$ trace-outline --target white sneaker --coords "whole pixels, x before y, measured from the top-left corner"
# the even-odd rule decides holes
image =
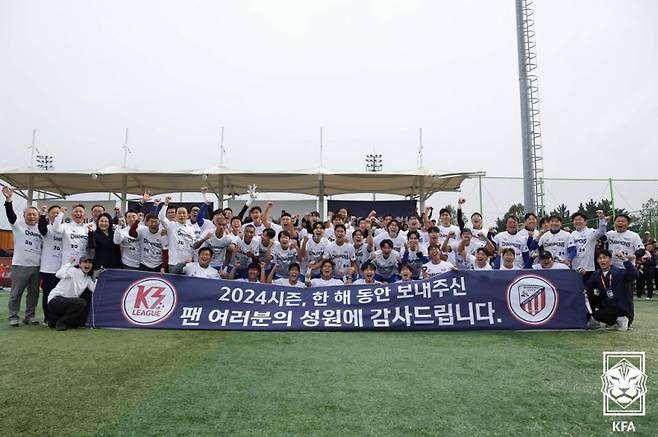
[[[587,322],[587,329],[594,330],[600,328],[600,322],[599,322],[592,317]]]
[[[626,316],[622,316],[617,318],[617,330],[622,331],[627,331],[628,329],[629,320]]]

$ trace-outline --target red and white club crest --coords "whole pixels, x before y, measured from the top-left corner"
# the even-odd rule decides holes
[[[127,320],[133,324],[142,325],[153,325],[161,322],[167,318],[174,310],[176,306],[177,298],[176,290],[171,283],[159,278],[146,278],[134,283],[127,288],[122,300],[122,311]]]
[[[510,285],[507,290],[507,303],[509,309],[516,319],[524,323],[531,325],[541,325],[547,323],[553,316],[557,310],[558,302],[558,295],[556,289],[552,284],[542,277],[531,275],[526,275],[515,279]]]

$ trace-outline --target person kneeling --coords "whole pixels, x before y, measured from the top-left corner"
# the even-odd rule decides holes
[[[50,293],[48,298],[49,328],[55,328],[60,331],[85,325],[87,310],[87,301],[80,297],[87,288],[93,293],[96,285],[96,280],[92,277],[93,258],[87,255],[82,255],[79,260],[79,268],[74,267],[75,257],[70,257],[68,262],[61,267],[56,273],[56,277],[60,279],[59,283]]]
[[[627,282],[632,281],[638,277],[639,273],[631,261],[622,253],[614,255],[624,261],[624,269],[618,268],[611,265],[612,255],[609,251],[603,250],[598,254],[597,259],[600,269],[595,272],[585,284],[588,295],[593,294],[594,290],[598,289],[601,300],[599,308],[594,310],[588,323],[588,328],[597,328],[600,322],[613,326],[619,330],[624,331],[628,329],[629,320],[630,302],[631,297],[627,291]]]

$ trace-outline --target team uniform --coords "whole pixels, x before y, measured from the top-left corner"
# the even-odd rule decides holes
[[[624,269],[624,261],[615,255],[620,252],[627,256],[633,256],[637,251],[646,249],[641,239],[638,234],[632,231],[628,230],[622,233],[620,233],[615,230],[611,230],[606,233],[608,250],[613,254],[612,261],[613,266]]]
[[[361,266],[367,262],[370,258],[371,251],[369,249],[367,243],[364,243],[359,246],[354,245],[357,267],[357,273],[360,277],[361,270]]]
[[[9,320],[16,324],[19,318],[20,304],[24,290],[27,289],[27,300],[24,321],[29,324],[34,320],[36,307],[38,302],[39,294],[40,264],[42,252],[43,237],[38,228],[38,224],[28,225],[22,217],[17,217],[13,210],[12,202],[5,202],[6,213],[13,232],[14,250],[12,258],[12,282],[8,306],[9,312]]]
[[[436,264],[431,261],[426,263],[422,267],[422,271],[427,273],[430,278],[450,271],[454,269],[455,267],[451,262],[447,261],[443,261]]]
[[[283,278],[287,279],[290,273],[288,273],[290,265],[297,262],[298,254],[297,248],[289,246],[286,250],[282,248],[281,244],[276,243],[272,251],[272,264],[278,268],[276,274],[279,278]]]
[[[210,235],[210,238],[205,241],[204,246],[211,248],[213,255],[210,264],[213,268],[222,269],[225,263],[227,250],[234,241],[230,235],[224,235],[219,239],[216,234],[216,228],[208,231],[204,234],[204,238]]]
[[[325,237],[321,237],[319,242],[315,241],[314,237],[312,237],[307,240],[306,247],[306,251],[305,258],[303,262],[302,271],[305,272],[307,271],[309,265],[318,263],[322,259],[324,252],[326,248],[330,243]],[[320,275],[320,268],[314,268],[311,273],[311,277],[316,277]]]
[[[62,234],[55,231],[53,224],[46,224],[47,231],[42,240],[42,248],[40,264],[40,270],[42,285],[42,307],[44,314],[45,321],[48,321],[48,297],[50,292],[57,284],[59,280],[56,276],[57,272],[62,265]],[[46,220],[43,215],[41,220]]]
[[[531,267],[536,270],[543,270],[550,269],[557,270],[564,269],[568,269],[570,268],[566,265],[562,263],[555,261],[554,261],[553,265],[549,268],[545,268],[540,264],[535,264]]]
[[[167,230],[168,260],[170,273],[182,273],[183,265],[188,262],[188,258],[193,258],[193,245],[195,241],[195,233],[193,227],[187,223],[183,224],[173,221],[169,221],[166,217],[166,208],[162,208],[159,213],[159,217],[160,221]]]
[[[327,280],[320,278],[313,278],[315,279],[311,279],[311,285],[312,287],[316,287],[333,286],[344,285],[343,281],[339,279],[333,278]]]
[[[571,233],[576,249],[576,256],[572,261],[572,269],[577,270],[583,269],[586,272],[591,272],[595,271],[595,258],[596,241],[605,235],[606,231],[606,224],[605,220],[599,220],[599,228],[595,230],[591,228],[585,227],[580,231],[576,229]]]
[[[393,242],[393,248],[396,252],[400,253],[404,250],[405,244],[407,241],[406,237],[401,233],[396,234],[398,235],[392,236],[388,233],[382,233],[373,239],[374,246],[376,250],[380,247],[380,243],[387,238]]]
[[[303,282],[298,280],[295,284],[290,284],[289,279],[287,278],[278,278],[280,279],[276,279],[272,282],[274,285],[291,287],[298,288],[306,288],[306,286]]]
[[[122,229],[116,229],[113,234],[113,238],[114,244],[119,245],[121,249],[121,260],[124,268],[139,269],[141,257],[141,255],[139,239],[131,236],[129,234],[130,229],[126,227]]]
[[[525,265],[524,254],[529,253],[528,244],[527,246],[528,241],[524,234],[519,232],[512,234],[506,231],[495,235],[494,240],[495,244],[500,248],[512,248],[515,253],[514,265],[519,269],[523,269]],[[502,267],[502,260],[501,265]]]
[[[63,223],[64,213],[60,212],[54,221],[53,226],[54,231],[62,235],[62,265],[68,262],[69,258],[73,257],[77,260],[83,255],[87,255],[88,243],[88,228],[84,223],[78,224],[74,222],[67,223]]]
[[[328,259],[333,261],[335,265],[334,272],[334,278],[342,278],[343,276],[348,274],[352,262],[356,261],[356,257],[354,248],[352,244],[345,242],[340,245],[335,242],[328,245],[323,254],[323,259]]]
[[[206,267],[202,267],[198,262],[192,262],[186,264],[183,269],[183,273],[188,276],[200,278],[215,279],[219,279],[220,275],[216,269],[210,266]]]
[[[576,247],[573,236],[569,233],[563,230],[559,230],[558,232],[554,233],[551,231],[544,233],[540,238],[538,244],[546,251],[550,252],[555,261],[569,260],[571,257],[569,252],[571,251],[575,254],[577,250]]]
[[[393,249],[387,258],[380,249],[376,251],[372,253],[375,256],[371,259],[371,263],[375,266],[376,271],[375,276],[376,280],[384,282],[395,282],[398,278],[398,260],[400,256],[398,252]]]
[[[140,270],[155,271],[159,271],[163,265],[162,252],[168,248],[168,238],[159,232],[153,233],[146,227],[139,227],[137,230],[137,236],[140,252]]]
[[[371,283],[366,282],[366,279],[362,278],[359,279],[353,282],[353,285],[380,285],[383,283],[376,280],[375,280]]]
[[[409,265],[411,269],[412,273],[412,278],[417,279],[421,277],[422,266],[429,261],[427,250],[427,248],[421,245],[418,249],[414,251],[406,249],[402,257],[401,263]]]

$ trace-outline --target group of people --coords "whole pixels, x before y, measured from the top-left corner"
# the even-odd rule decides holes
[[[499,233],[492,227],[484,228],[482,215],[474,211],[467,220],[463,211],[464,199],[459,199],[454,225],[451,208],[441,208],[437,219],[432,219],[432,207],[410,215],[403,226],[389,214],[379,218],[374,210],[365,217],[352,217],[346,208],[341,208],[324,221],[317,212],[310,212],[301,217],[283,211],[276,221],[271,218],[273,203],[268,201],[265,211],[252,204],[257,195],[254,187],[250,187],[248,200],[239,213],[225,207],[208,212],[207,188],[201,190],[204,201],[190,209],[172,204],[170,197],[152,199],[152,193],[145,193],[137,207],[112,217],[100,204],[92,207],[89,223],[84,206],[78,205],[70,210],[54,205],[47,208],[27,207],[19,219],[12,205],[13,189],[4,186],[5,210],[14,233],[13,275],[9,307],[9,321],[12,326],[20,326],[19,313],[22,295],[27,290],[27,304],[23,324],[39,324],[35,316],[40,284],[43,291],[42,305],[46,325],[61,330],[83,325],[98,272],[112,267],[184,275],[211,279],[220,278],[302,288],[349,284],[372,284],[425,279],[454,270],[572,269],[583,275],[590,311],[590,328],[602,323],[626,330],[633,319],[633,283],[641,276],[635,264],[656,264],[655,240],[645,245],[638,235],[628,229],[631,218],[622,214],[615,217],[613,230],[607,231],[608,219],[598,210],[595,228],[587,227],[589,217],[580,212],[572,215],[575,230],[564,230],[561,216],[552,216],[540,219],[533,213],[526,214],[521,224],[516,216],[505,217],[505,231]]]

